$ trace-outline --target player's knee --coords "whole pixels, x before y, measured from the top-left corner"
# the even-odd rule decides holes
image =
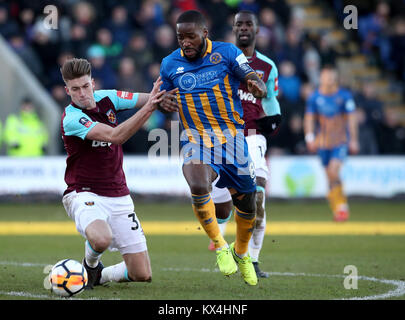
[[[210,192],[210,185],[208,182],[200,181],[194,181],[189,183],[190,190],[193,195],[204,195]]]
[[[255,191],[251,193],[240,194],[242,193],[237,193],[233,195],[232,196],[233,202],[236,208],[241,211],[247,213],[251,213],[255,215],[256,211],[256,191]]]
[[[232,202],[226,203],[217,203],[215,204],[216,214],[216,218],[219,219],[223,220],[227,220],[229,219],[231,214],[232,214],[233,205]]]
[[[89,239],[91,246],[95,251],[99,252],[103,252],[110,246],[112,239],[112,235],[108,234],[101,234],[94,236],[93,239]]]
[[[152,276],[151,272],[147,271],[148,270],[133,272],[135,271],[129,270],[128,271],[128,278],[130,281],[137,282],[151,282],[152,280]]]
[[[264,198],[265,197],[264,192],[260,191],[257,191],[256,194],[256,218],[259,219],[259,218],[262,219],[264,215],[264,211],[265,211],[263,206]]]

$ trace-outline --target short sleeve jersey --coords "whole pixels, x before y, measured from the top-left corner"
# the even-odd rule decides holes
[[[239,87],[238,93],[242,103],[243,111],[243,118],[245,122],[245,135],[248,135],[248,129],[254,129],[259,133],[260,133],[255,120],[265,116],[263,109],[263,105],[270,104],[273,98],[278,96],[278,70],[274,63],[271,59],[257,51],[254,51],[253,57],[248,57],[248,62],[251,67],[266,85],[267,89],[267,97],[262,99],[256,98],[249,92],[245,83],[241,83]],[[274,112],[279,113],[280,109]]]
[[[83,109],[72,103],[65,108],[61,121],[61,127],[62,137],[67,155],[67,165],[65,173],[65,181],[68,187],[64,194],[74,191],[80,192],[89,191],[104,196],[118,197],[129,194],[129,190],[127,186],[124,172],[122,167],[123,161],[123,155],[122,146],[100,141],[95,141],[86,139],[87,133],[99,123],[102,123],[114,127],[118,126],[117,119],[117,112],[134,107],[138,99],[139,94],[130,92],[111,90],[98,90],[94,92],[94,96],[96,103],[96,108],[89,110]]]
[[[306,113],[314,114],[316,121],[316,142],[319,149],[331,149],[347,143],[348,139],[347,115],[355,110],[355,104],[351,93],[346,89],[340,88],[334,94],[328,95],[321,94],[317,89],[308,99],[306,109]]]
[[[246,57],[239,48],[232,44],[223,42],[217,42],[207,39],[207,49],[203,56],[194,61],[189,61],[184,55],[180,48],[162,60],[161,73],[163,82],[162,89],[170,90],[178,87],[177,100],[180,108],[179,112],[182,128],[186,132],[188,141],[201,144],[209,148],[227,142],[227,137],[235,137],[238,129],[244,129],[243,111],[238,93],[239,82],[244,81],[246,75],[254,72],[248,64]]]

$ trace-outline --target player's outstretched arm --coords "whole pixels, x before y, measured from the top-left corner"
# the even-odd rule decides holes
[[[256,73],[252,72],[247,75],[245,79],[246,81],[247,87],[250,93],[252,93],[255,98],[265,98],[267,95],[267,88],[264,82],[258,77]]]
[[[179,109],[177,101],[176,92],[178,91],[178,87],[174,89],[169,91],[164,94],[163,97],[162,101],[159,103],[158,108],[160,111],[167,112],[177,112]],[[145,105],[149,98],[150,94],[148,93],[139,93],[138,100],[135,106],[137,108],[141,108]]]
[[[160,87],[162,83],[160,76],[154,84],[152,91],[148,95],[148,99],[141,109],[128,119],[116,127],[111,127],[103,123],[99,123],[92,128],[88,133],[86,139],[106,142],[110,142],[114,144],[122,144],[125,142],[140,129],[149,118],[160,102],[161,102],[166,91],[164,90],[160,91]]]
[[[349,152],[352,154],[357,154],[359,151],[358,132],[358,126],[357,119],[354,113],[355,112],[348,114],[348,118],[349,138],[349,145],[348,143],[349,148]]]
[[[310,113],[307,112],[304,117],[304,125],[305,141],[309,152],[312,153],[316,152],[315,133],[314,135],[315,127],[315,118],[314,114]]]

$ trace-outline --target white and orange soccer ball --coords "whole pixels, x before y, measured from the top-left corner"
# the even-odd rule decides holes
[[[79,262],[75,260],[69,259],[66,259],[59,261],[53,266],[51,271],[49,275],[49,279],[52,292],[60,296],[69,297],[78,294],[83,291],[87,284],[88,278],[87,272],[83,265]]]

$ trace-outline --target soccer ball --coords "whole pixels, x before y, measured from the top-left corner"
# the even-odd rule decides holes
[[[65,259],[58,262],[53,266],[51,271],[49,275],[49,279],[51,287],[51,291],[56,294],[60,296],[70,297],[74,295],[78,294],[83,291],[83,290],[87,284],[88,278],[87,272],[83,265],[79,262],[71,259]]]

